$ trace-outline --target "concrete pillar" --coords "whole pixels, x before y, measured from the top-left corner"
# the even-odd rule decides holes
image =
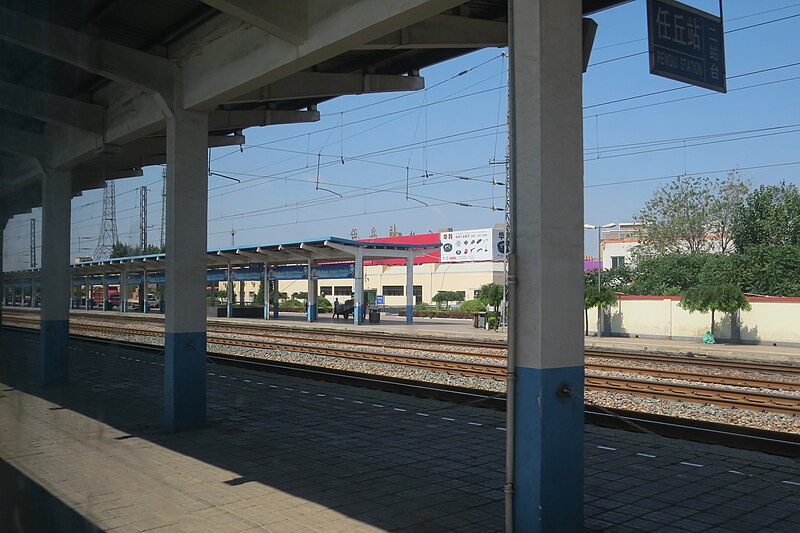
[[[142,271],[142,278],[138,290],[138,311],[141,313],[146,313],[146,271]]]
[[[71,211],[71,174],[67,171],[48,169],[43,178],[42,205],[42,253],[41,270],[42,286],[41,334],[39,365],[39,376],[43,385],[62,385],[68,383],[68,338],[70,275],[69,266]]]
[[[101,283],[102,281],[102,305],[101,309],[104,311],[108,311],[108,287],[105,273],[103,273]]]
[[[273,318],[277,320],[279,317],[279,280],[273,280]]]
[[[583,227],[582,88],[582,12],[580,0],[510,0],[510,77],[512,242],[510,264],[509,396],[507,494],[511,494],[507,526],[518,532],[560,531],[569,532],[583,531],[583,438],[584,424],[582,308],[583,294]]]
[[[149,302],[147,298],[148,289],[147,276],[147,271],[143,269],[142,276],[142,281],[140,293],[140,310],[145,314],[149,312]]]
[[[409,325],[413,323],[413,312],[414,308],[413,299],[413,256],[406,257],[406,323]]]
[[[313,260],[308,260],[308,275],[307,298],[307,318],[308,322],[315,322],[317,319],[317,300],[316,296],[317,288],[317,283],[313,271]]]
[[[36,278],[32,278],[31,283],[31,307],[34,308],[36,307],[36,301],[38,293],[38,281]]]
[[[85,289],[85,310],[90,310],[91,300],[91,287],[90,282],[88,274],[85,278],[84,291]]]
[[[354,325],[360,325],[364,322],[362,316],[363,304],[363,254],[360,249],[355,256],[354,289]]]
[[[269,264],[265,262],[264,264],[263,281],[263,287],[264,291],[263,304],[264,319],[269,321],[269,299],[270,285],[269,268]]]
[[[245,283],[242,279],[239,282],[239,307],[244,307],[245,305]]]
[[[232,318],[233,312],[233,272],[232,267],[230,263],[228,263],[227,270],[226,298],[227,302],[227,310],[226,315],[228,318]]]
[[[120,272],[120,311],[124,313],[127,312],[128,304],[128,293],[127,274],[127,270],[124,266]]]
[[[4,232],[7,221],[5,215],[0,215],[2,218],[0,228],[0,325],[2,325],[3,309],[6,304],[6,281],[3,269],[4,239]],[[0,326],[0,336],[2,336],[3,329]],[[0,205],[0,210],[3,208]]]
[[[167,164],[166,199],[167,205],[166,256],[165,371],[165,426],[168,431],[179,431],[204,426],[206,421],[206,357],[207,215],[208,177],[207,173],[208,127],[208,115],[204,112],[182,110],[182,72],[176,68],[176,100],[172,117],[167,119]]]

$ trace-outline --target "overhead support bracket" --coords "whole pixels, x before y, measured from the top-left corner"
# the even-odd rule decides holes
[[[417,76],[409,76],[365,74],[322,73],[305,71],[293,75],[264,87],[229,100],[230,103],[277,101],[310,98],[323,98],[350,95],[402,91],[416,91],[424,88],[424,78]]]
[[[426,20],[394,32],[356,48],[362,50],[459,48],[464,49],[507,46],[508,38],[508,27],[506,22],[488,20],[449,15],[436,15]]]
[[[171,60],[117,44],[35,18],[4,8],[0,6],[0,40],[12,43],[24,48],[65,62],[87,71],[126,85],[137,87],[153,95],[158,101],[166,116],[171,116],[170,103],[174,101],[174,65]]]
[[[283,0],[201,0],[206,4],[249,23],[272,35],[298,46],[308,40],[308,5],[307,0],[294,0],[290,2]]]
[[[84,102],[56,95],[9,83],[4,81],[0,81],[0,108],[10,110],[16,113],[50,123],[76,128],[95,135],[101,135],[103,131],[104,110],[102,106]]]
[[[254,126],[262,126],[282,124],[318,122],[321,114],[316,110],[305,111],[285,110],[263,110],[216,110],[209,117],[209,131],[228,130],[239,130]]]

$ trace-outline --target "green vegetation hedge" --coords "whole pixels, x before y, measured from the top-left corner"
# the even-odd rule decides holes
[[[464,303],[460,306],[459,311],[466,313],[482,312],[486,311],[486,304],[482,301],[478,299],[474,299],[476,300],[471,300]]]

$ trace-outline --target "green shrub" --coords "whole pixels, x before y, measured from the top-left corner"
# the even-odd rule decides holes
[[[319,311],[332,311],[333,309],[333,304],[328,300],[324,297],[319,297],[317,301],[317,307]]]
[[[283,302],[281,302],[281,307],[292,308],[304,308],[305,304],[302,302],[298,300],[294,299],[290,299]]]
[[[476,299],[465,302],[461,305],[459,311],[468,313],[481,312],[486,311],[486,304],[480,300]]]

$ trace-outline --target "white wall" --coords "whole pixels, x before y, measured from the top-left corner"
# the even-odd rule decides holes
[[[610,331],[612,336],[670,338],[702,338],[703,334],[710,329],[710,313],[690,313],[679,306],[680,297],[637,297],[622,297],[611,311]],[[753,310],[741,312],[741,340],[746,343],[800,344],[800,298],[749,298]],[[715,336],[720,339],[731,339],[731,318],[725,313],[715,313]],[[589,309],[589,333],[597,333],[597,309]]]

